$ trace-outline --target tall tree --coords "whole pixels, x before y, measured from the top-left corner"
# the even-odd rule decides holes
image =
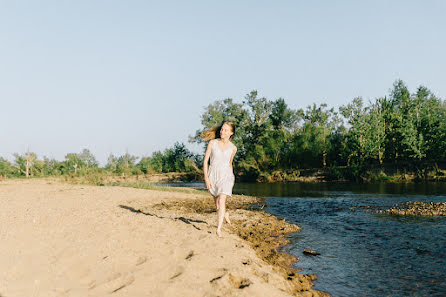
[[[347,164],[350,165],[353,159],[357,163],[362,163],[365,151],[366,142],[365,135],[366,129],[364,121],[365,117],[364,105],[362,97],[357,97],[353,99],[353,102],[339,108],[342,114],[347,120],[350,127],[347,134],[345,139],[346,143],[346,147],[348,152],[348,157]]]
[[[69,153],[65,156],[64,167],[64,172],[66,173],[70,173],[74,172],[74,174],[77,174],[78,173],[78,169],[84,165],[84,163],[82,159],[80,158],[79,154],[75,153]]]
[[[0,177],[6,178],[8,176],[13,174],[14,170],[11,163],[7,160],[1,157],[0,158]]]
[[[15,160],[14,164],[17,169],[19,173],[21,173],[25,174],[26,178],[33,175],[33,167],[34,163],[37,158],[36,154],[32,152],[27,152],[27,153],[23,155],[24,156],[18,154],[14,154]]]
[[[385,151],[386,125],[385,114],[386,98],[377,98],[374,104],[367,108],[368,113],[367,117],[368,121],[365,128],[365,136],[367,140],[365,146],[365,157],[372,159],[377,159],[380,165],[383,163],[383,158]]]

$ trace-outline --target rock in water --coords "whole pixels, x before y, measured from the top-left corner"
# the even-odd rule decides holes
[[[303,253],[306,255],[311,256],[319,255],[321,254],[317,252],[317,251],[309,249],[310,248],[305,248],[307,249],[304,249]]]
[[[385,213],[394,215],[415,216],[446,216],[446,202],[441,202],[437,203],[431,202],[407,202],[400,205],[397,204],[391,208],[386,210],[378,210],[377,213]]]

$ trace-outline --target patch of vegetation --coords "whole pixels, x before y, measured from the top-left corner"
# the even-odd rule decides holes
[[[396,205],[386,210],[378,210],[377,213],[382,213],[395,215],[410,216],[446,216],[446,202],[441,202],[437,203],[433,202],[407,202],[400,205]]]
[[[153,205],[152,208],[159,209],[169,209],[180,210],[191,213],[209,213],[216,212],[216,207],[213,199],[186,199],[184,200],[179,200],[168,202],[164,202],[157,204]],[[265,198],[239,195],[235,195],[228,199],[226,207],[229,210],[235,210],[239,209],[250,210],[257,210],[264,205]],[[209,196],[208,192],[198,191],[202,194],[206,194],[206,196]],[[167,191],[175,188],[168,188]]]

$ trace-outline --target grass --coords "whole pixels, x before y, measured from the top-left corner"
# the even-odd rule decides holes
[[[208,193],[203,190],[191,188],[177,187],[161,186],[151,182],[142,180],[125,180],[121,181],[111,180],[109,176],[102,174],[91,174],[83,176],[75,176],[67,175],[62,178],[63,181],[73,184],[79,184],[99,186],[115,186],[142,189],[162,191],[180,192],[183,193],[204,195]]]
[[[207,192],[203,190],[191,188],[176,187],[164,186],[157,185],[153,183],[145,181],[124,181],[122,182],[115,182],[105,183],[104,186],[115,186],[135,188],[142,189],[162,191],[177,192],[193,194],[207,195]]]

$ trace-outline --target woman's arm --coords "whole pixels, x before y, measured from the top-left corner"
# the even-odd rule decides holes
[[[211,150],[212,144],[214,140],[210,140],[212,141],[209,141],[205,154],[203,162],[203,165],[204,179],[207,189],[210,190],[211,186],[212,186],[209,181],[208,176],[208,165],[211,152]]]
[[[230,160],[230,165],[232,169],[233,166],[233,159],[237,151],[237,148],[235,146],[234,144],[234,146]]]

